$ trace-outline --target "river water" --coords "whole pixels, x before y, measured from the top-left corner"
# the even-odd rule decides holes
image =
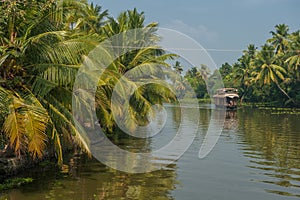
[[[36,169],[29,170],[27,175],[34,178],[33,182],[15,189],[4,191],[0,196],[0,200],[6,199],[21,200],[60,199],[110,199],[156,199],[161,200],[173,199],[196,200],[200,199],[209,200],[259,199],[266,200],[300,199],[300,115],[290,113],[264,109],[240,108],[236,111],[227,112],[222,133],[217,143],[208,156],[202,159],[198,158],[199,150],[207,131],[212,115],[217,112],[212,105],[200,105],[199,110],[200,116],[197,134],[191,145],[179,160],[158,171],[143,173],[126,173],[108,167],[96,160],[74,155],[65,159],[64,171],[51,170],[51,165],[44,165]],[[159,148],[165,145],[167,141],[172,139],[180,123],[181,110],[173,106],[166,107],[167,119],[163,131],[149,139],[120,139],[116,142],[120,147],[134,151],[141,149],[152,149]],[[190,109],[199,109],[197,108],[184,108],[188,113]]]

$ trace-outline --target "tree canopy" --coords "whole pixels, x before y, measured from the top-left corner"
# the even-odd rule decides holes
[[[114,134],[117,127],[113,118],[110,105],[113,88],[121,77],[129,70],[136,69],[155,76],[157,74],[150,72],[157,71],[155,63],[168,66],[165,61],[172,57],[157,47],[158,38],[155,34],[157,23],[145,24],[145,16],[143,12],[139,12],[135,9],[123,12],[116,18],[111,17],[107,10],[103,10],[99,5],[90,4],[85,0],[54,0],[48,1],[22,0],[0,1],[1,12],[0,17],[0,104],[1,146],[12,149],[17,156],[29,155],[33,158],[42,158],[46,152],[51,153],[54,149],[58,162],[62,162],[62,154],[64,149],[77,147],[90,154],[89,145],[83,129],[78,128],[86,119],[72,117],[72,103],[74,82],[79,69],[84,59],[98,44],[115,35],[136,28],[145,29],[146,37],[152,42],[151,46],[132,51],[119,57],[108,67],[100,79],[96,94],[96,108],[100,123],[106,133]],[[153,104],[174,100],[174,95],[166,88],[159,87],[154,84],[149,84],[137,89],[130,101],[130,107],[129,117],[140,123],[147,123],[146,114]],[[77,96],[83,103],[86,98]],[[92,126],[91,122],[87,122],[86,126]],[[126,123],[126,118],[124,122],[127,127],[131,125]]]
[[[289,27],[284,24],[279,24],[275,26],[275,31],[271,31],[271,38],[266,41],[259,49],[252,44],[249,45],[247,50],[244,51],[242,56],[236,62],[231,65],[227,63],[223,65],[220,69],[224,82],[226,86],[238,88],[242,100],[249,102],[263,102],[275,106],[279,106],[300,107],[300,72],[299,68],[300,62],[300,34],[299,30],[294,32],[289,33]],[[230,72],[228,73],[222,73],[223,72]]]

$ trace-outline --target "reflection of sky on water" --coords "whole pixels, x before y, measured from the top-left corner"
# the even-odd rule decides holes
[[[272,200],[293,200],[299,199],[300,177],[300,129],[299,116],[294,115],[271,115],[268,111],[241,108],[237,110],[236,115],[229,113],[224,122],[237,123],[237,127],[224,129],[218,143],[210,154],[206,158],[201,160],[197,157],[199,149],[208,127],[213,112],[209,105],[200,105],[200,115],[199,130],[193,143],[180,159],[162,170],[149,173],[132,174],[121,172],[111,169],[96,161],[88,161],[74,157],[64,160],[69,167],[69,172],[60,175],[54,172],[33,172],[35,181],[31,184],[11,191],[4,191],[0,199],[20,199],[24,200],[53,199],[76,199],[80,197],[84,199],[151,199],[184,199],[188,200],[203,199],[219,199],[238,200],[242,199],[249,200],[255,199]],[[167,118],[166,125],[167,129],[147,140],[140,139],[136,140],[120,139],[118,143],[120,147],[137,151],[147,146],[148,150],[157,148],[173,138],[178,128],[181,114],[176,107],[166,106]],[[135,162],[124,158],[124,162]]]

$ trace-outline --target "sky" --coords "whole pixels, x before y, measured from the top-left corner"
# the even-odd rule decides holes
[[[274,30],[274,25],[285,23],[290,27],[290,32],[295,31],[300,29],[300,0],[204,0],[188,0],[184,1],[174,0],[88,0],[97,4],[108,10],[113,17],[117,17],[121,11],[129,10],[136,8],[140,11],[144,11],[146,19],[146,23],[154,22],[158,22],[160,28],[167,28],[176,30],[187,35],[195,40],[205,48],[213,59],[217,66],[221,66],[224,62],[233,63],[242,55],[242,50],[246,49],[249,44],[254,44],[259,47],[264,44],[267,39],[271,37],[270,31]]]

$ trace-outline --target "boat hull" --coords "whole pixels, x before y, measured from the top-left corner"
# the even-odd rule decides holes
[[[221,109],[232,110],[236,110],[237,109],[237,105],[232,106],[220,105],[215,104],[216,107]]]

